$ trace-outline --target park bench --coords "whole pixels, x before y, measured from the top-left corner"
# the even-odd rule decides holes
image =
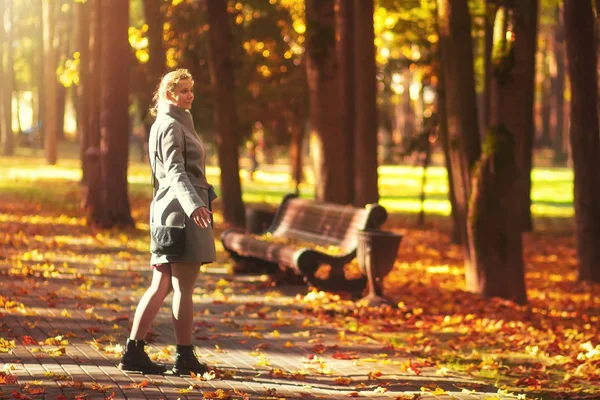
[[[375,230],[381,227],[387,218],[387,211],[379,204],[370,204],[363,208],[333,204],[298,198],[294,195],[286,195],[279,207],[269,228],[261,234],[256,234],[234,230],[226,230],[221,237],[222,243],[236,263],[251,262],[258,262],[282,269],[291,269],[296,275],[303,276],[305,281],[317,289],[335,292],[343,291],[358,294],[365,288],[368,279],[363,275],[347,277],[343,267],[356,257],[359,231],[368,230]],[[328,276],[323,277],[321,273],[317,273],[322,266],[328,270]]]

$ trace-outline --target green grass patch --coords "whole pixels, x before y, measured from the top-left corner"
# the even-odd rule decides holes
[[[43,203],[60,201],[78,191],[74,185],[81,180],[80,162],[72,158],[60,159],[55,166],[46,166],[43,157],[34,155],[21,156],[4,158],[0,170],[0,188],[4,194],[20,195],[25,200]],[[573,172],[568,168],[537,168],[532,171],[532,211],[535,217],[571,217],[573,213]],[[421,210],[420,194],[423,171],[422,167],[385,165],[379,168],[379,181],[380,203],[391,212],[406,213],[415,213]],[[249,180],[245,170],[240,171],[244,201],[250,203],[279,204],[284,195],[293,191],[289,170],[286,166],[268,166],[261,166],[253,181]],[[425,188],[426,198],[423,206],[426,214],[449,215],[448,187],[445,167],[435,166],[427,169],[427,179]],[[131,158],[128,177],[131,195],[150,196],[151,176],[148,164]],[[314,189],[312,173],[306,170],[307,181],[300,186],[301,197],[313,197]],[[219,168],[210,165],[207,169],[208,179],[219,189]],[[61,182],[67,183],[66,187],[61,187]]]

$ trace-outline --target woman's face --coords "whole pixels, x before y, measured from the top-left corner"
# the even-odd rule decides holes
[[[193,89],[193,80],[189,79],[181,79],[178,83],[173,92],[168,93],[170,100],[177,106],[184,109],[189,110],[191,109],[194,98]]]

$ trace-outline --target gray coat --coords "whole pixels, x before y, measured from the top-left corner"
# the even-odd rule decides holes
[[[149,155],[156,178],[156,189],[151,206],[151,221],[155,224],[178,226],[186,225],[186,242],[184,255],[178,256],[160,256],[152,254],[151,265],[175,262],[205,263],[214,261],[216,257],[212,227],[204,228],[197,225],[189,218],[198,207],[209,206],[209,193],[215,194],[206,178],[205,167],[206,153],[202,142],[195,131],[192,116],[188,111],[168,103],[160,103],[158,109],[158,113],[150,132],[149,141]],[[184,147],[185,149],[185,166],[184,163]]]

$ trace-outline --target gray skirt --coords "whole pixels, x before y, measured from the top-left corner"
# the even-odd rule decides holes
[[[216,252],[212,226],[205,228],[199,226],[191,219],[185,215],[185,244],[184,253],[176,256],[171,256],[152,254],[150,264],[154,266],[162,264],[179,263],[196,263],[201,264],[214,262],[216,259]],[[204,203],[209,205],[208,190],[200,187],[194,187],[196,191]]]

